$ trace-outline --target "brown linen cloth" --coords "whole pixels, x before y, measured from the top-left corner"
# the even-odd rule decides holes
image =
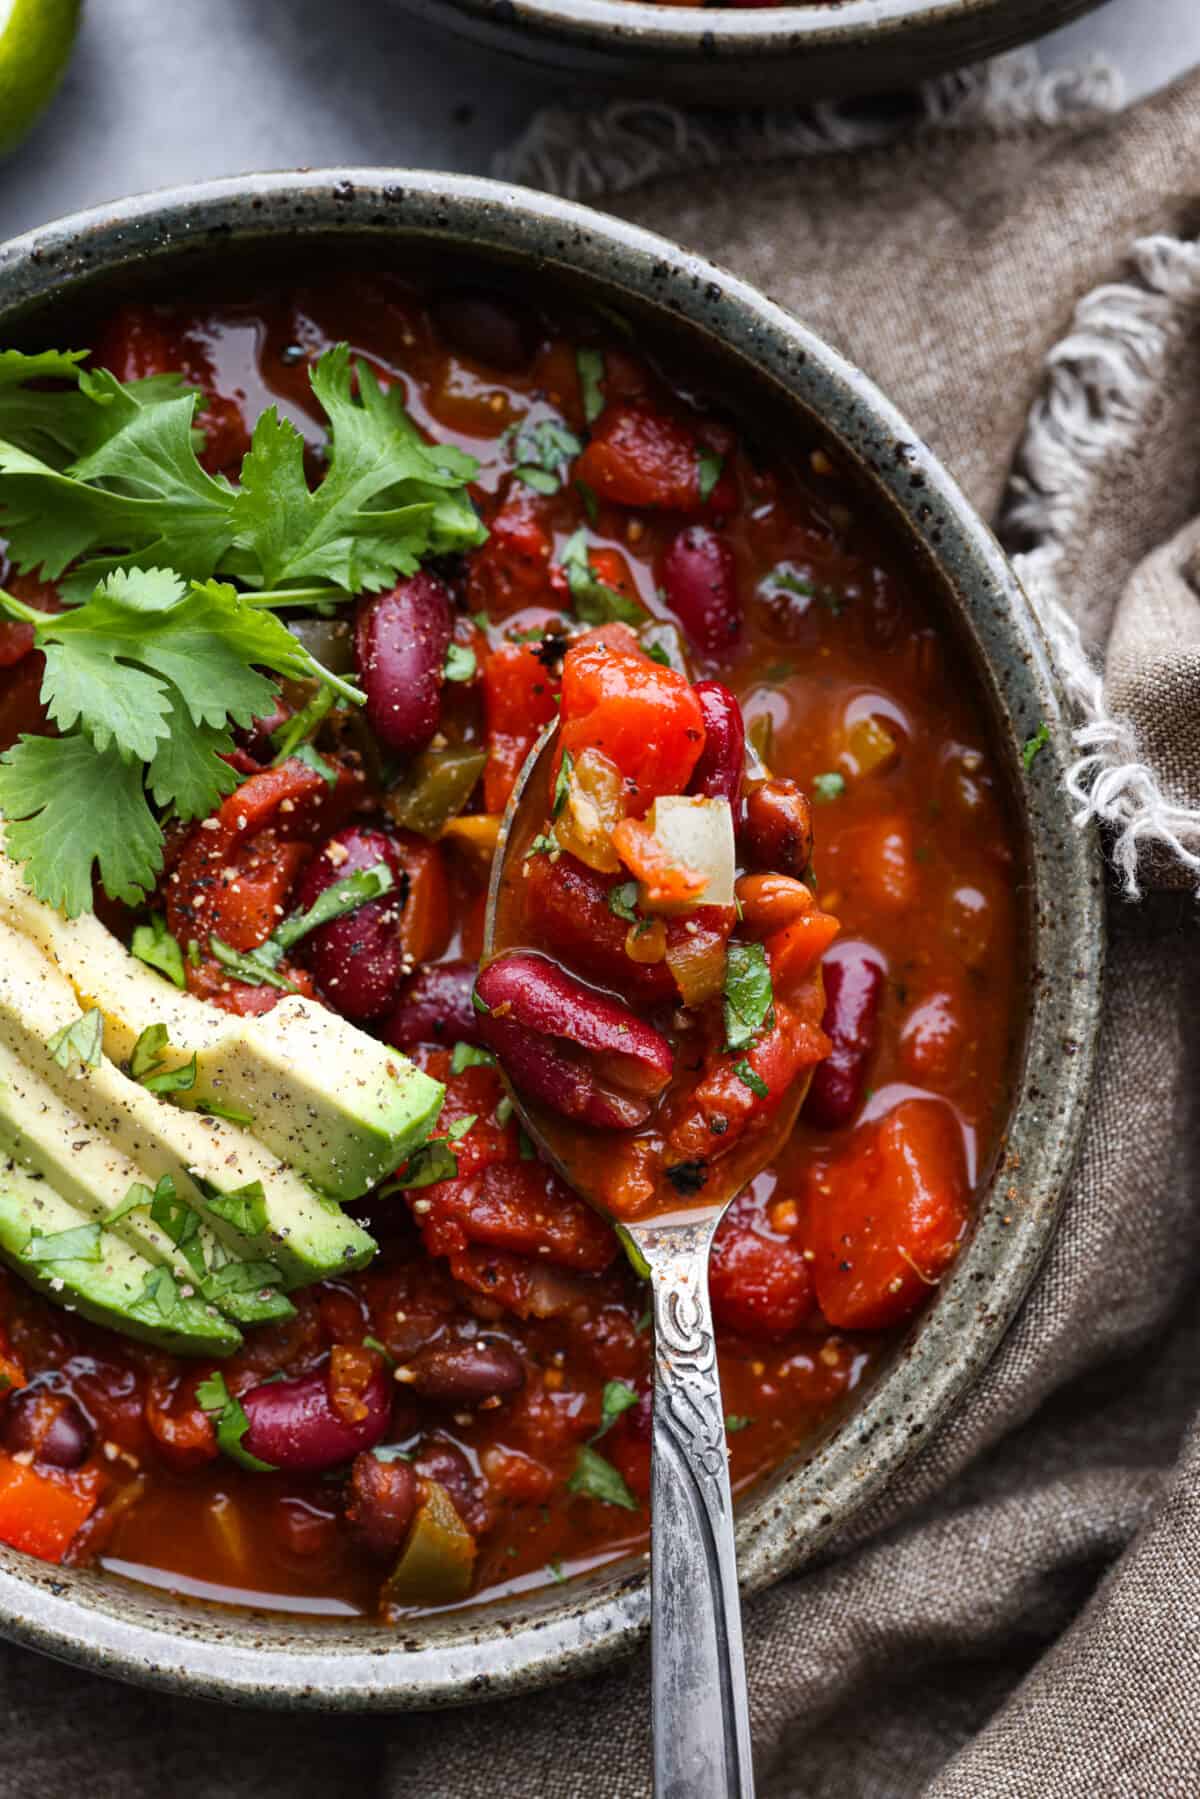
[[[760,1790],[766,1799],[1107,1799],[1189,1799],[1200,1792],[1200,1366],[1198,1035],[1200,942],[1195,903],[1187,889],[1112,903],[1112,951],[1099,1075],[1064,1226],[1016,1325],[964,1408],[820,1562],[747,1605],[747,1635]],[[1014,455],[1040,395],[1010,511],[1046,604],[1067,603],[1099,655],[1108,643],[1112,692],[1140,723],[1181,834],[1200,774],[1194,735],[1200,692],[1186,554],[1134,573],[1200,509],[1194,450],[1200,409],[1200,302],[1187,292],[1185,242],[1159,258],[1158,287],[1130,276],[1130,246],[1151,231],[1185,240],[1200,222],[1200,76],[1115,122],[927,136],[867,154],[705,173],[623,195],[620,209],[727,262],[795,309],[874,374],[959,475],[985,514],[999,515]],[[0,1654],[1,1799],[84,1791],[90,1799],[168,1792],[174,1799],[379,1792],[391,1798],[643,1799],[648,1790],[648,1690],[644,1658],[552,1693],[455,1714],[391,1720],[251,1716],[129,1691],[10,1649]],[[1117,820],[1141,825],[1163,790],[1107,764]],[[1073,308],[1100,283],[1120,283],[1117,326],[1105,336],[1106,298],[1072,327]],[[1042,362],[1061,340],[1058,389],[1045,387]],[[1125,329],[1141,308],[1159,340]]]

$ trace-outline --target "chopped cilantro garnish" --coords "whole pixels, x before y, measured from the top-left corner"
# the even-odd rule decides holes
[[[562,470],[567,463],[581,452],[583,446],[579,439],[561,420],[546,418],[532,424],[526,421],[511,427],[508,435],[512,443],[512,452],[516,465],[514,475],[525,484],[543,495],[556,494],[562,483]]]
[[[52,1035],[46,1046],[54,1062],[64,1070],[68,1070],[76,1060],[84,1067],[99,1067],[102,1058],[104,1026],[103,1014],[97,1009],[92,1008]]]
[[[141,1083],[147,1090],[159,1095],[190,1090],[194,1087],[197,1076],[197,1056],[194,1051],[189,1062],[173,1069],[150,1073],[142,1077]]]
[[[574,484],[582,502],[585,514],[589,522],[593,527],[597,524],[599,516],[599,502],[592,488],[584,481],[577,479]]]
[[[287,992],[296,992],[295,986],[278,972],[278,966],[287,951],[308,934],[391,892],[396,884],[388,864],[380,862],[367,869],[356,871],[334,882],[321,893],[309,909],[284,921],[263,944],[244,952],[236,951],[217,937],[210,938],[210,949],[216,960],[240,980],[253,985],[268,985]]]
[[[243,1235],[261,1235],[268,1230],[268,1218],[265,1193],[261,1180],[256,1180],[230,1192],[221,1192],[206,1186],[206,1197],[208,1209],[213,1215],[227,1223]]]
[[[409,1190],[423,1187],[458,1176],[458,1162],[445,1136],[432,1139],[414,1152],[396,1178],[395,1185],[398,1189]]]
[[[474,988],[472,989],[471,998],[472,1006],[476,1013],[487,1016],[490,1015],[490,1008]]]
[[[576,365],[578,373],[585,420],[591,426],[606,407],[603,386],[605,375],[605,360],[602,352],[592,348],[581,348],[576,351]]]
[[[146,1273],[141,1290],[128,1308],[131,1313],[152,1323],[175,1327],[185,1324],[188,1317],[187,1303],[169,1269],[157,1266]]]
[[[602,1393],[601,1422],[593,1441],[605,1434],[618,1417],[638,1403],[638,1395],[635,1390],[620,1380],[611,1380],[606,1383]]]
[[[300,752],[315,735],[334,703],[336,697],[332,689],[322,685],[305,706],[293,714],[272,734],[271,741],[277,752],[275,759],[277,765]]]
[[[653,661],[664,667],[670,668],[672,665],[671,660],[666,650],[660,643],[652,642],[644,646],[646,655]]]
[[[735,1434],[750,1426],[754,1421],[751,1417],[732,1413],[725,1415],[725,1427],[727,1434]]]
[[[362,1347],[372,1350],[383,1358],[386,1364],[393,1369],[396,1365],[396,1359],[382,1342],[372,1335],[365,1335],[362,1340]]]
[[[321,756],[310,742],[301,742],[290,754],[290,759],[298,761],[307,766],[317,773],[329,788],[336,788],[339,780],[338,770],[334,765]]]
[[[134,1080],[141,1081],[145,1076],[161,1066],[162,1053],[168,1043],[168,1029],[163,1023],[155,1023],[148,1026],[141,1032],[134,1045],[129,1062],[129,1073]]]
[[[503,1094],[497,1104],[494,1115],[494,1122],[499,1129],[505,1129],[513,1116],[514,1108],[513,1102],[509,1094]]]
[[[252,1455],[243,1446],[243,1440],[249,1428],[249,1420],[241,1402],[231,1396],[222,1373],[215,1372],[196,1386],[196,1401],[202,1410],[215,1419],[217,1438],[220,1449],[241,1466],[255,1472],[274,1472],[275,1466]]]
[[[837,771],[819,774],[813,779],[813,789],[815,798],[822,803],[829,803],[837,799],[844,793],[846,786],[845,778]]]
[[[1029,773],[1037,756],[1050,742],[1050,734],[1046,721],[1040,721],[1036,732],[1024,744],[1022,750],[1022,759],[1025,771]]]
[[[561,852],[559,844],[555,838],[545,833],[540,833],[534,837],[525,853],[524,860],[528,860],[540,854],[545,854],[555,859]]]
[[[617,621],[635,625],[645,622],[646,612],[638,600],[629,598],[604,582],[596,575],[590,563],[585,530],[581,528],[573,534],[564,547],[561,556],[561,566],[566,575],[574,612],[585,623],[596,625]]]
[[[614,1466],[589,1445],[584,1444],[577,1451],[574,1469],[566,1484],[568,1491],[632,1511],[639,1509],[637,1502],[620,1473]]]
[[[451,1073],[457,1075],[463,1073],[467,1068],[479,1066],[495,1067],[496,1059],[488,1050],[478,1048],[464,1041],[460,1041],[455,1044],[451,1060]]]
[[[200,1113],[246,1128],[253,1128],[254,1120],[252,1115],[222,1101],[209,1098],[197,1104],[195,1109]]]
[[[558,818],[566,805],[570,795],[570,782],[573,769],[573,759],[569,751],[564,751],[556,777],[552,806],[552,817]]]
[[[477,671],[477,660],[474,650],[469,647],[453,642],[448,647],[443,671],[445,680],[454,683],[464,683],[473,679]]]
[[[737,1077],[757,1098],[764,1099],[769,1097],[770,1088],[745,1057],[734,1063],[734,1072]]]
[[[464,1116],[453,1122],[446,1130],[445,1135],[448,1142],[456,1143],[466,1136],[478,1120],[478,1114],[473,1113]]]
[[[638,915],[635,909],[639,891],[638,882],[631,880],[620,883],[609,889],[607,900],[609,910],[618,917],[630,923],[638,923]]]
[[[101,1260],[101,1225],[94,1222],[69,1229],[45,1235],[33,1234],[21,1253],[21,1260],[35,1264],[50,1263],[69,1260],[93,1263]]]
[[[728,946],[724,988],[724,1017],[726,1048],[733,1051],[746,1048],[771,1021],[773,1014],[773,995],[770,972],[765,949],[761,943],[734,943]]]
[[[162,973],[180,990],[187,986],[180,943],[169,933],[163,916],[156,913],[146,922],[136,926],[131,939],[130,950],[134,957]]]
[[[565,1572],[560,1558],[553,1558],[545,1564],[547,1572],[556,1583],[565,1583],[568,1578]]]
[[[710,449],[702,448],[699,454],[698,465],[698,479],[699,495],[702,502],[707,503],[716,487],[724,467],[724,458]]]
[[[177,1193],[174,1181],[170,1175],[165,1175],[159,1182],[154,1191],[150,1208],[150,1217],[177,1248],[198,1280],[203,1280],[207,1272],[203,1251],[198,1240],[201,1223],[200,1216]]]
[[[281,1287],[283,1278],[279,1269],[270,1262],[230,1260],[205,1278],[201,1289],[206,1299],[217,1304],[229,1296],[254,1293],[266,1294]]]

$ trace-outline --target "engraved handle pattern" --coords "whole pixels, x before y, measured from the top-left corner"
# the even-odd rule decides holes
[[[652,1641],[656,1799],[753,1799],[753,1774],[725,1430],[708,1290],[707,1261],[716,1220],[635,1227],[633,1234],[651,1269],[656,1341],[656,1372],[653,1428]]]

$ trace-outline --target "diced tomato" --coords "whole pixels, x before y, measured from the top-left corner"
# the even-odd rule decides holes
[[[639,589],[627,559],[620,550],[609,546],[599,546],[588,550],[588,561],[594,575],[604,584],[626,598],[636,602],[640,600]]]
[[[196,426],[206,434],[201,461],[210,474],[235,468],[250,447],[250,434],[237,400],[217,392],[213,363],[197,329],[190,331],[163,311],[144,305],[130,304],[117,309],[100,334],[91,358],[93,365],[110,370],[122,383],[171,372],[179,373],[188,385],[200,389],[204,398],[196,417]]]
[[[710,1292],[716,1324],[747,1337],[769,1339],[783,1337],[803,1324],[814,1309],[813,1282],[801,1250],[794,1244],[757,1231],[748,1215],[732,1210],[717,1231],[710,1264]]]
[[[552,569],[553,533],[544,521],[545,507],[523,483],[514,483],[502,506],[488,522],[488,539],[469,559],[467,584],[470,609],[485,611],[492,620],[501,621],[529,605],[565,603],[563,584],[554,582]]]
[[[881,1120],[864,1128],[845,1156],[811,1175],[804,1239],[814,1255],[813,1276],[821,1311],[833,1326],[849,1329],[881,1329],[903,1320],[929,1292],[955,1258],[967,1220],[967,1183],[961,1132],[952,1110],[939,1100],[913,1099],[901,1102]]]
[[[630,813],[636,816],[646,813],[656,796],[683,792],[704,746],[705,730],[700,702],[684,676],[646,657],[629,627],[615,623],[587,633],[572,645],[563,661],[561,748],[576,757],[588,746],[602,751],[620,770],[626,782]]]
[[[887,916],[907,910],[917,902],[920,874],[914,856],[911,821],[898,812],[852,828],[822,850],[822,868],[828,880],[830,867],[838,882],[855,891],[862,905]]]
[[[445,1138],[451,1128],[468,1118],[474,1120],[465,1134],[451,1139],[460,1179],[477,1174],[495,1163],[516,1163],[520,1160],[518,1124],[512,1116],[503,1126],[496,1123],[496,1110],[505,1092],[497,1071],[489,1066],[471,1066],[456,1075],[450,1072],[451,1052],[438,1051],[424,1057],[424,1065],[432,1077],[445,1082],[446,1092],[435,1135]]]
[[[0,1542],[54,1564],[61,1563],[75,1536],[98,1503],[100,1477],[96,1471],[49,1473],[27,1466],[0,1451]]]
[[[815,909],[805,913],[765,939],[765,948],[771,972],[773,990],[777,998],[788,1000],[808,978],[840,930],[839,921],[831,915]]]
[[[488,657],[484,669],[484,697],[488,758],[484,773],[484,804],[489,813],[503,812],[520,770],[541,731],[556,716],[557,685],[531,644],[507,644]]]
[[[407,883],[399,924],[400,942],[405,961],[415,966],[438,957],[445,951],[453,930],[453,906],[443,853],[439,846],[410,831],[396,832],[395,842]]]
[[[542,1504],[548,1500],[556,1484],[554,1475],[538,1460],[520,1451],[497,1445],[484,1451],[480,1459],[483,1473],[493,1491],[509,1504],[516,1505]]]
[[[736,505],[736,488],[727,466],[715,468],[715,483],[704,473],[709,457],[720,464],[729,447],[729,435],[706,424],[703,437],[694,428],[643,403],[611,403],[593,426],[590,442],[576,463],[575,475],[602,499],[631,507],[673,510],[694,516],[705,511],[724,514]]]
[[[551,1171],[535,1160],[489,1166],[476,1176],[445,1181],[410,1193],[415,1208],[425,1202],[429,1210],[417,1214],[426,1248],[434,1255],[447,1255],[472,1243],[519,1255],[539,1256],[556,1265],[596,1273],[612,1263],[618,1246],[608,1226]]]
[[[710,1160],[731,1150],[748,1128],[769,1118],[796,1082],[829,1053],[830,1041],[819,1025],[819,994],[815,1019],[810,996],[806,996],[805,1014],[799,1014],[781,1001],[776,1001],[774,1025],[741,1055],[724,1052],[716,1056],[688,1100],[688,1112],[670,1133],[670,1147],[681,1160],[697,1156]]]
[[[314,839],[343,823],[361,789],[361,775],[342,765],[336,788],[331,788],[319,772],[294,759],[252,776],[225,800],[213,817],[197,825],[186,839],[165,885],[167,927],[184,948],[194,939],[200,946],[200,962],[184,959],[190,990],[231,1011],[257,1014],[277,1004],[282,990],[237,981],[207,951],[213,935],[241,953],[264,942],[277,925],[296,875],[312,856]],[[301,993],[312,993],[310,978],[303,971],[281,963],[279,972]]]

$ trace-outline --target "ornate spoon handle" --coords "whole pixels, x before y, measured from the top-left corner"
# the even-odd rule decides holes
[[[630,1231],[650,1266],[655,1322],[656,1368],[653,1426],[652,1631],[655,1779],[656,1799],[753,1799],[753,1771],[725,1429],[708,1291],[708,1252],[717,1220],[710,1216],[694,1222],[636,1226]]]

